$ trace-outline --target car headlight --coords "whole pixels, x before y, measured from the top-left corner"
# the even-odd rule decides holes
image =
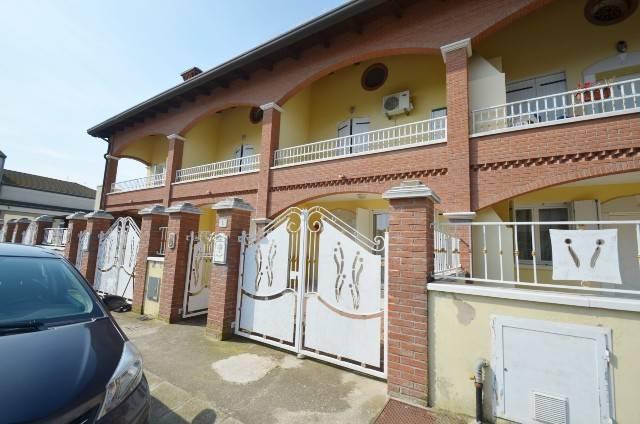
[[[119,362],[114,373],[106,387],[106,394],[97,419],[99,419],[117,406],[137,387],[141,380],[143,373],[142,358],[137,348],[128,340],[124,345],[123,351]]]

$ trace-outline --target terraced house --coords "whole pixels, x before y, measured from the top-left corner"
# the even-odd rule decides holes
[[[389,395],[489,420],[555,423],[635,422],[640,411],[636,398],[640,324],[640,16],[636,0],[561,0],[389,1],[352,1],[210,70],[188,69],[179,84],[87,130],[107,146],[101,211],[69,217],[67,253],[100,291],[128,296],[135,310],[170,322],[207,313],[207,333],[218,339],[242,336],[387,380]],[[132,182],[118,179],[118,160],[137,160],[147,165],[147,174]]]

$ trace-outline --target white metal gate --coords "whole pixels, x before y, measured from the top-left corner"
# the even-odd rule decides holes
[[[80,271],[84,258],[85,252],[88,250],[89,234],[86,230],[83,230],[78,233],[78,243],[75,262],[75,267]]]
[[[314,207],[307,210],[291,208],[268,225],[259,239],[251,240],[243,233],[238,296],[238,310],[235,331],[240,335],[302,354],[379,377],[386,378],[387,346],[387,284],[385,259],[387,246],[386,238],[381,237],[371,240],[322,207]]]
[[[111,294],[121,296],[127,299],[133,299],[134,274],[140,237],[140,230],[131,217],[123,217],[117,219],[106,233],[100,233],[94,287],[100,293]]]
[[[212,259],[214,233],[206,232],[203,231],[198,233],[192,231],[189,237],[190,244],[188,258],[188,262],[182,315],[184,318],[199,315],[206,314],[208,309],[208,301]]]
[[[37,226],[36,222],[31,222],[27,228],[23,233],[22,242],[20,243],[24,244],[29,245],[34,245],[35,243],[36,232]]]

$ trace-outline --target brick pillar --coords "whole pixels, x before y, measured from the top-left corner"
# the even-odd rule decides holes
[[[168,226],[168,215],[164,207],[160,205],[155,205],[140,210],[139,214],[142,218],[140,233],[140,239],[138,249],[138,253],[135,270],[135,283],[133,289],[132,311],[139,313],[143,313],[143,308],[144,294],[146,282],[147,260],[148,256],[157,256],[161,246],[162,233],[160,228]]]
[[[12,240],[16,224],[16,219],[9,219],[5,224],[4,229],[3,238],[2,242],[11,242]]]
[[[260,106],[264,112],[263,116],[260,155],[260,159],[256,211],[257,222],[266,219],[269,215],[269,191],[271,183],[270,169],[273,164],[274,153],[279,144],[280,126],[280,118],[283,111],[281,107],[273,102]]]
[[[53,217],[48,215],[42,215],[37,218],[33,221],[36,223],[36,229],[35,234],[34,245],[41,245],[44,239],[44,233],[45,229],[52,227],[53,221]]]
[[[90,212],[85,216],[87,220],[86,226],[86,230],[89,234],[88,247],[79,270],[82,275],[92,284],[94,283],[95,271],[96,268],[100,234],[107,231],[110,227],[114,218],[111,214],[101,210]]]
[[[426,405],[428,392],[427,297],[426,283],[433,272],[434,242],[433,238],[434,204],[439,202],[439,198],[427,187],[419,181],[405,181],[399,186],[390,189],[383,194],[383,198],[388,199],[390,204],[389,237],[388,255],[389,259],[388,314],[388,394]]]
[[[29,219],[25,218],[21,218],[16,221],[16,224],[14,230],[13,242],[17,244],[21,244],[22,243],[23,235],[24,232],[30,224],[31,222]]]
[[[165,186],[165,194],[163,200],[165,207],[171,205],[172,188],[171,184],[175,182],[177,170],[181,169],[182,163],[184,142],[186,139],[176,134],[172,134],[167,137],[169,143],[166,163]]]
[[[240,243],[238,239],[243,231],[249,232],[250,218],[253,208],[240,198],[229,198],[215,204],[212,208],[216,211],[216,237],[221,234],[227,237],[227,252],[225,264],[213,263],[211,271],[210,286],[206,334],[218,340],[224,340],[232,337],[236,315],[240,256]]]
[[[64,249],[64,255],[66,259],[74,265],[76,262],[77,251],[79,244],[79,234],[86,229],[87,220],[84,213],[80,212],[76,212],[66,217],[68,222],[67,239]]]
[[[462,215],[470,213],[472,209],[470,169],[469,109],[468,59],[471,54],[471,46],[469,38],[440,47],[446,67],[447,115],[447,123],[448,177],[456,183],[451,186],[450,195],[445,201],[447,211],[453,215]],[[471,244],[471,226],[458,228],[456,236],[461,239],[461,247],[460,258],[463,269],[468,272],[471,264],[470,248]]]
[[[159,318],[170,323],[181,319],[183,305],[188,256],[189,242],[187,238],[191,231],[198,231],[200,210],[190,203],[179,203],[170,207],[165,210],[169,215],[168,220],[167,243],[165,254],[164,267],[159,299]]]
[[[111,192],[112,184],[116,182],[118,164],[119,158],[108,155],[104,157],[106,158],[105,171],[102,190],[101,195],[101,200],[100,207],[103,208],[105,207],[106,195]]]

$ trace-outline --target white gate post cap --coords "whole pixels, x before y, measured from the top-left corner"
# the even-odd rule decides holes
[[[38,222],[46,222],[48,223],[53,222],[54,218],[52,216],[48,215],[45,214],[38,217],[33,221]]]
[[[27,218],[21,218],[17,220],[16,223],[30,223],[31,221]]]
[[[10,219],[5,223],[8,224],[15,224],[17,220],[15,219]]]
[[[472,222],[476,215],[476,212],[446,212],[442,214],[442,215],[447,218],[450,222]]]
[[[85,213],[78,211],[65,217],[68,220],[86,220],[86,216]]]
[[[172,205],[164,210],[169,214],[174,213],[183,213],[200,215],[202,213],[199,208],[192,204],[188,202],[180,202]]]
[[[153,205],[142,209],[137,213],[140,215],[168,215],[166,208],[159,204],[155,204]]]
[[[252,212],[255,210],[249,203],[245,202],[242,198],[234,197],[230,197],[222,200],[214,204],[211,208],[215,210],[220,210],[235,209],[247,211]]]
[[[392,188],[383,193],[382,198],[390,200],[394,199],[417,198],[429,198],[435,203],[440,203],[441,199],[429,188],[420,181],[416,180],[410,181],[402,181],[400,185]]]
[[[88,219],[103,219],[112,220],[115,218],[111,214],[103,210],[96,210],[94,211],[89,213],[84,216]]]

